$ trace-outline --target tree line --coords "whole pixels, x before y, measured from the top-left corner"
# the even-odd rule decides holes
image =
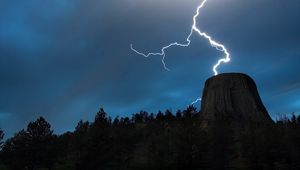
[[[202,112],[197,112],[195,107],[190,106],[183,111],[179,110],[174,113],[168,110],[154,114],[141,111],[129,117],[117,117],[112,120],[102,108],[97,112],[93,122],[79,121],[74,132],[67,132],[60,135],[54,134],[50,124],[42,117],[28,124],[27,128],[18,132],[12,137],[3,142],[4,133],[0,128],[0,169],[23,170],[35,170],[39,169],[60,170],[120,170],[127,169],[132,170],[149,169],[176,170],[197,169],[201,170],[216,169],[264,169],[268,170],[279,169],[285,170],[300,169],[300,117],[293,114],[291,118],[283,117],[277,120],[273,125],[267,126],[252,124],[237,128],[226,118],[218,118],[212,127],[204,128],[200,116]]]

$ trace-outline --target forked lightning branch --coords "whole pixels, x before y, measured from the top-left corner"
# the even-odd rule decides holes
[[[214,72],[214,76],[218,74],[217,68],[223,63],[228,63],[230,60],[230,54],[224,45],[220,43],[213,39],[212,38],[211,36],[206,33],[201,31],[197,26],[197,19],[200,15],[200,11],[208,0],[203,0],[199,6],[198,6],[195,14],[193,17],[193,22],[190,33],[189,34],[186,39],[185,43],[174,42],[167,45],[161,48],[162,49],[158,52],[154,52],[144,53],[137,50],[133,47],[133,44],[130,45],[131,50],[132,50],[136,53],[147,58],[151,56],[161,56],[162,58],[162,62],[164,69],[169,71],[169,69],[166,64],[165,62],[166,54],[166,50],[174,46],[183,47],[188,47],[191,43],[191,38],[194,33],[196,33],[200,36],[203,37],[208,40],[211,46],[215,48],[215,49],[223,52],[224,54],[223,58],[219,59],[215,65],[213,66],[212,71]],[[200,99],[199,97],[198,99],[191,103],[193,104],[201,100]]]

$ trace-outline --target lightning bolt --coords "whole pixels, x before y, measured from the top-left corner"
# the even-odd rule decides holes
[[[168,71],[170,70],[166,65],[165,61],[166,55],[166,50],[174,46],[184,47],[188,47],[191,43],[191,38],[194,32],[199,33],[197,34],[201,36],[208,40],[211,46],[215,48],[215,49],[224,53],[224,57],[218,60],[216,64],[214,65],[212,69],[214,73],[214,75],[218,75],[218,71],[217,70],[219,66],[223,63],[227,63],[231,60],[230,58],[230,54],[224,45],[214,40],[211,36],[206,33],[201,31],[197,26],[197,19],[200,15],[200,11],[208,0],[203,0],[199,6],[198,6],[195,14],[193,17],[193,24],[190,32],[186,39],[186,43],[182,43],[174,42],[169,44],[169,45],[162,47],[160,52],[156,52],[144,53],[140,52],[133,47],[133,44],[130,45],[131,50],[138,54],[147,58],[151,56],[161,56],[162,58],[161,62],[162,62],[164,69]],[[202,100],[199,98],[190,104],[192,105]]]
[[[200,97],[198,98],[189,105],[191,106],[202,100]]]

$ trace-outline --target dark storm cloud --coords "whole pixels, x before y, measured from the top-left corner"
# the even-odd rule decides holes
[[[174,41],[184,41],[189,31],[196,5],[200,1],[189,0],[184,2],[177,0],[146,0],[142,1],[136,0],[72,0],[20,1],[0,1],[0,89],[1,93],[0,102],[0,124],[9,135],[25,126],[27,122],[41,115],[46,117],[59,133],[73,128],[79,119],[93,119],[94,113],[102,106],[111,112],[111,116],[122,115],[129,115],[142,109],[153,111],[169,108],[175,109],[184,107],[200,95],[205,79],[212,75],[211,67],[222,54],[209,46],[206,40],[195,35],[192,38],[193,42],[189,48],[171,48],[168,52],[166,61],[171,72],[164,71],[159,57],[144,58],[131,52],[128,44],[133,43],[136,48],[142,51],[157,51],[162,46]],[[300,111],[298,83],[300,79],[298,75],[300,59],[299,9],[300,3],[296,0],[283,1],[279,0],[257,0],[251,1],[229,0],[225,1],[215,0],[210,0],[202,11],[198,23],[201,28],[217,40],[225,44],[232,54],[232,62],[219,68],[221,72],[230,72],[235,71],[248,73],[256,80],[258,87],[270,113]],[[292,90],[293,94],[288,93]]]

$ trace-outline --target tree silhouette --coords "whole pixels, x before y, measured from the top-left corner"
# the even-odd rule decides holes
[[[0,151],[2,150],[3,145],[4,141],[3,143],[4,133],[3,131],[0,127]],[[0,164],[0,169],[4,169],[1,165],[2,163],[3,165],[2,158],[2,152],[0,152]]]
[[[3,143],[4,133],[3,131],[0,127],[0,151],[2,147],[2,146],[4,142]]]
[[[252,124],[236,127],[229,117],[216,117],[216,122],[203,126],[203,120],[195,107],[191,106],[182,111],[178,110],[175,117],[170,109],[163,112],[159,111],[155,114],[148,114],[145,110],[128,117],[117,117],[112,121],[102,107],[96,114],[93,122],[79,121],[74,132],[70,132],[60,135],[54,135],[50,125],[42,116],[35,121],[29,123],[26,129],[21,130],[12,137],[6,140],[0,153],[0,169],[20,170],[25,169],[68,169],[72,170],[99,169],[123,170],[148,169],[167,169],[178,170],[199,169],[203,170],[220,169],[254,169],[271,170],[300,169],[300,116],[293,115],[289,118],[285,115],[273,125],[267,126]],[[3,139],[3,131],[0,129],[0,139]]]
[[[51,125],[42,117],[41,117],[36,120],[37,121],[31,122],[29,123],[27,127],[28,136],[33,140],[42,140],[46,139],[50,136],[52,135],[53,131],[51,129]]]
[[[50,168],[54,165],[55,154],[54,137],[52,134],[53,132],[50,125],[44,118],[40,117],[35,121],[29,123],[26,130],[22,130],[13,137],[6,141],[3,148],[4,158],[5,162],[13,169],[35,169],[39,167],[46,167]]]
[[[27,134],[25,130],[22,130],[17,133],[11,138],[7,140],[4,144],[2,151],[2,159],[4,163],[10,167],[10,169],[15,169],[13,170],[29,168],[29,162],[28,147],[28,143],[26,142]]]

